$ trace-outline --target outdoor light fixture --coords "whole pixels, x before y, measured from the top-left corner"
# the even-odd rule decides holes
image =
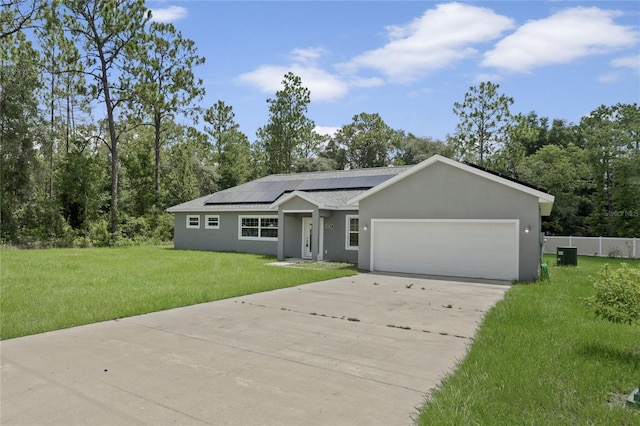
[[[368,226],[366,224],[363,226],[363,230],[366,231],[368,230]]]
[[[524,232],[528,234],[530,231],[530,226],[527,226],[524,230]]]

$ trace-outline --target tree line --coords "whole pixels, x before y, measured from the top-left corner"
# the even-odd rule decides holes
[[[602,105],[575,124],[539,116],[535,113],[512,115],[509,110],[514,100],[499,92],[499,86],[488,81],[469,88],[462,101],[453,105],[453,113],[460,119],[457,128],[443,141],[390,128],[379,114],[362,112],[332,135],[320,135],[308,113],[311,94],[299,77],[290,72],[283,76],[282,88],[267,100],[268,118],[252,140],[239,129],[232,106],[220,100],[208,107],[201,104],[206,90],[196,72],[206,59],[198,55],[197,46],[171,24],[154,22],[143,0],[9,0],[0,8],[0,242],[10,244],[76,246],[128,244],[146,240],[160,241],[172,239],[173,218],[164,211],[167,207],[270,174],[415,164],[435,154],[475,163],[510,177],[543,187],[557,197],[551,217],[542,226],[549,234],[640,236],[640,110],[636,104]]]

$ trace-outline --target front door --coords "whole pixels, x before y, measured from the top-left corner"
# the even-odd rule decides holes
[[[313,223],[311,217],[303,217],[302,220],[302,258],[307,259],[311,259],[313,254],[312,252],[313,232]]]

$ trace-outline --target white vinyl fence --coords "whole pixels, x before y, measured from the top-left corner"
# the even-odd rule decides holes
[[[558,247],[576,247],[579,255],[586,255],[606,257],[640,258],[640,238],[589,237],[561,236],[544,236],[544,253],[551,253],[555,254]]]

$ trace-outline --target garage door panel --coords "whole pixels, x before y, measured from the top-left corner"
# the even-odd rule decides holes
[[[512,221],[372,221],[372,269],[380,271],[416,273],[423,274],[508,280],[517,279],[518,271],[518,245],[517,222]]]

